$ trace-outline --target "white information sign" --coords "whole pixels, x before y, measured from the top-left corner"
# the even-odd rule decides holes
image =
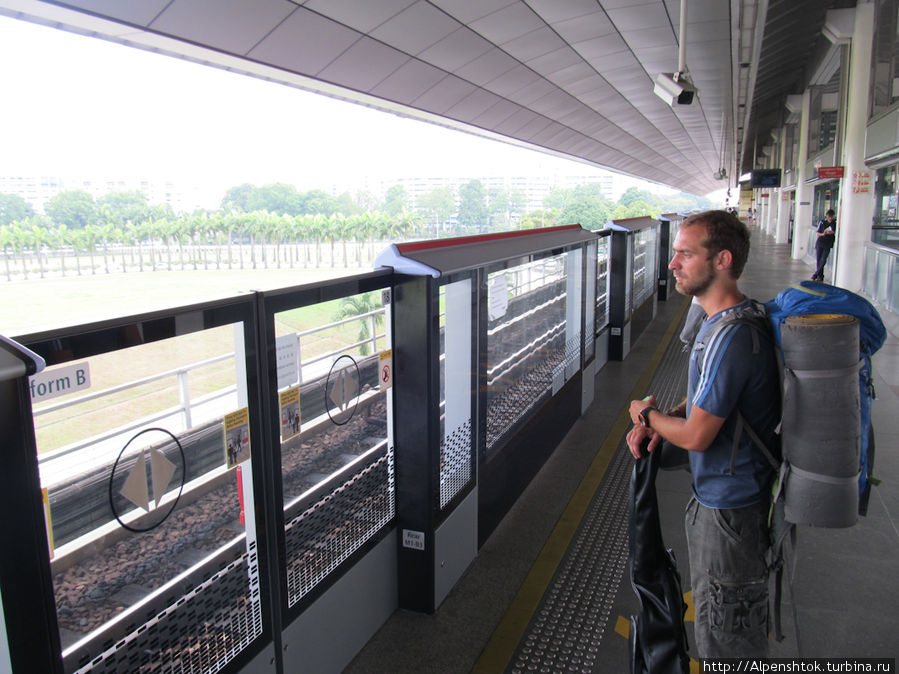
[[[277,389],[280,390],[298,383],[298,342],[296,333],[293,333],[276,338]]]
[[[38,373],[29,378],[30,390],[32,403],[36,403],[90,388],[90,370],[88,361],[77,364]]]
[[[495,276],[491,279],[488,291],[488,316],[490,320],[495,320],[505,315],[508,308],[508,286],[506,274],[502,273]]]
[[[425,550],[425,536],[424,532],[405,529],[403,529],[403,536],[402,543],[403,547],[419,550]]]

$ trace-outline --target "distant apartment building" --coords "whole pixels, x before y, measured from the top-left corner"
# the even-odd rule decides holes
[[[90,177],[32,176],[0,176],[0,193],[15,194],[22,197],[39,213],[43,213],[46,202],[61,191],[82,190],[90,194],[95,200],[111,192],[140,191],[146,196],[150,204],[169,204],[175,212],[189,212],[204,205],[198,192],[170,181],[134,180]]]
[[[64,189],[64,181],[62,177],[56,176],[0,176],[0,193],[18,195],[31,205],[36,212],[43,213],[45,203],[52,197]]]
[[[580,185],[599,184],[601,193],[611,199],[615,193],[615,174],[599,175],[588,175],[497,176],[453,177],[447,176],[398,178],[376,182],[372,181],[366,182],[365,189],[382,197],[392,185],[401,185],[406,193],[410,206],[414,208],[421,198],[436,189],[447,187],[452,188],[458,200],[459,187],[475,179],[481,182],[487,195],[502,189],[519,191],[524,197],[524,213],[543,209],[544,198],[554,189],[572,189]],[[347,189],[334,186],[331,191],[336,194]]]

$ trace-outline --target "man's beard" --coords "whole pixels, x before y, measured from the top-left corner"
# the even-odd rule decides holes
[[[676,290],[684,295],[691,296],[700,296],[708,289],[714,280],[714,272],[710,264],[704,276],[691,282],[683,279],[676,279]]]

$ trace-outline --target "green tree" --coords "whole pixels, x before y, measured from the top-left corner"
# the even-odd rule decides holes
[[[266,184],[256,189],[249,199],[249,211],[266,211],[277,214],[297,215],[302,212],[303,204],[303,198],[294,186],[282,183]]]
[[[97,200],[96,205],[99,212],[105,214],[105,220],[109,223],[122,227],[128,223],[145,222],[150,216],[150,206],[146,195],[138,190],[111,192]]]
[[[398,217],[402,212],[408,208],[408,196],[405,189],[402,185],[396,184],[387,189],[385,196],[384,210],[390,217]]]
[[[488,220],[488,211],[485,190],[483,185],[480,180],[475,179],[459,187],[459,197],[458,220],[461,225],[475,225],[486,224]]]
[[[227,190],[221,202],[221,207],[223,211],[231,211],[248,212],[250,209],[250,199],[256,188],[247,182],[241,185],[232,187]]]
[[[82,229],[94,222],[97,216],[97,207],[92,196],[84,190],[61,191],[49,199],[45,205],[44,210],[56,225],[65,224],[71,229]]]
[[[651,204],[655,200],[652,194],[645,190],[642,190],[636,187],[630,187],[621,196],[618,201],[619,204],[629,207],[636,201],[643,201]]]
[[[554,210],[550,211],[542,210],[536,210],[523,215],[519,224],[522,229],[531,229],[545,227],[551,227],[557,224],[558,211]]]
[[[349,216],[357,213],[359,210],[354,197],[348,192],[343,192],[334,199],[334,212]]]
[[[593,196],[608,199],[605,195],[601,183],[587,183],[575,187],[571,192],[573,198],[588,196]]]
[[[562,211],[574,197],[573,190],[555,187],[553,186],[543,200],[544,209]]]
[[[7,225],[15,221],[24,220],[33,216],[34,211],[31,205],[21,196],[14,194],[0,193],[0,226]]]
[[[579,224],[584,228],[593,230],[602,228],[611,217],[610,203],[601,197],[595,196],[583,196],[572,199],[560,213],[558,219],[559,224]]]
[[[331,215],[337,211],[337,203],[335,198],[323,191],[315,189],[305,193],[302,198],[302,213],[314,214]]]
[[[627,206],[627,218],[644,217],[651,217],[659,214],[643,200],[636,200]]]
[[[436,188],[425,194],[419,199],[417,204],[418,210],[430,214],[435,227],[435,237],[439,235],[439,227],[449,219],[455,209],[455,197],[451,187],[446,186],[444,187]]]
[[[370,212],[378,210],[379,205],[378,200],[374,194],[367,190],[358,190],[355,195],[353,202],[354,208],[353,213],[366,212]]]
[[[522,214],[525,202],[524,194],[519,188],[498,188],[490,191],[489,208],[491,219],[491,224],[500,224],[508,227],[511,223],[514,216]]]

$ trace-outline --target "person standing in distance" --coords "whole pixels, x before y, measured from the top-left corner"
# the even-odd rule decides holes
[[[832,209],[828,209],[824,218],[818,222],[816,231],[817,239],[815,244],[816,262],[816,270],[812,277],[813,281],[824,281],[824,270],[829,254],[835,243],[835,234],[836,228],[835,211]]]
[[[714,332],[714,325],[727,314],[751,306],[737,283],[749,255],[750,233],[744,223],[728,212],[715,210],[689,216],[682,224],[674,242],[671,264],[678,292],[695,297],[707,315],[694,341],[689,364],[688,395],[682,404],[664,414],[656,408],[654,395],[630,403],[630,414],[634,425],[626,439],[633,457],[640,458],[642,443],[649,438],[648,451],[658,449],[662,439],[688,451],[692,480],[692,496],[686,508],[685,520],[695,616],[694,633],[699,658],[767,657],[768,649],[768,568],[765,555],[769,545],[768,515],[774,472],[766,458],[738,426],[738,416],[770,447],[780,415],[779,382],[774,350],[767,347],[750,326],[735,321]]]

